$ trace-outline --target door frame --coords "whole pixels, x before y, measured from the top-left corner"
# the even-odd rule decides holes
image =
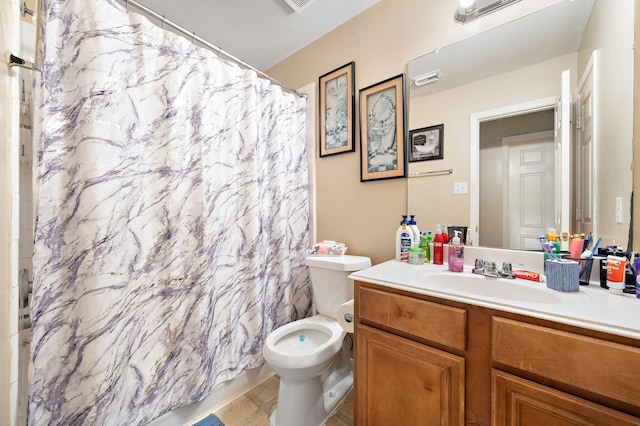
[[[576,168],[581,167],[590,166],[592,172],[590,182],[584,182],[581,175],[575,183],[575,209],[583,207],[582,203],[578,204],[578,200],[582,195],[583,188],[580,186],[585,185],[591,193],[591,231],[593,235],[598,235],[598,196],[598,182],[600,177],[598,172],[599,168],[597,152],[599,148],[599,121],[600,113],[599,109],[600,101],[600,92],[597,83],[599,79],[599,50],[594,50],[588,62],[585,66],[573,97],[576,99],[576,119],[581,121],[581,127],[584,119],[579,108],[581,94],[591,75],[591,80],[592,134],[591,152],[590,154],[592,165],[585,165],[582,158],[578,156],[579,151],[578,147],[581,142],[581,134],[579,129],[575,128],[574,148]],[[576,219],[575,213],[572,218],[573,229],[582,231],[582,228]],[[578,176],[577,170],[573,170],[574,175]]]
[[[470,117],[470,147],[469,151],[470,157],[470,174],[469,178],[470,182],[470,213],[469,228],[471,232],[473,241],[479,242],[479,193],[480,185],[479,181],[480,139],[480,123],[487,121],[530,113],[544,110],[557,108],[557,97],[548,97],[517,104],[509,105],[498,108],[471,114]]]

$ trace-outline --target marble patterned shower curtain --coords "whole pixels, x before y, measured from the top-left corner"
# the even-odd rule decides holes
[[[29,421],[30,425],[141,425],[170,410],[203,399],[216,385],[262,363],[262,345],[269,332],[286,322],[310,315],[309,276],[303,262],[308,246],[308,184],[305,145],[304,100],[288,93],[185,39],[151,24],[146,18],[128,12],[113,0],[44,0],[41,14],[43,85],[40,97],[42,120],[36,155],[34,280],[32,357],[33,379],[30,390]]]

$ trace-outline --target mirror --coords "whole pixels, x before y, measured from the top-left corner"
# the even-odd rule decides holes
[[[409,130],[444,124],[444,156],[443,160],[410,162],[408,172],[408,212],[416,214],[421,230],[435,230],[435,224],[470,225],[474,245],[527,249],[534,248],[526,234],[537,237],[541,229],[552,227],[567,233],[592,232],[603,239],[602,244],[627,245],[629,236],[632,181],[634,1],[566,0],[409,61]],[[514,189],[515,184],[527,179],[510,177],[511,158],[546,158],[546,166],[537,170],[537,179]],[[530,155],[528,149],[513,149],[528,135],[534,138],[541,132],[551,141],[545,150]],[[571,125],[563,134],[572,136],[560,141],[562,114],[559,104],[564,79],[567,86],[564,98],[573,100],[564,106],[565,124]],[[514,237],[510,215],[539,227]],[[414,79],[431,75],[435,69],[441,77],[421,86],[415,84]],[[524,113],[537,113],[538,117],[524,124]],[[532,188],[539,189],[543,197],[533,202]],[[467,183],[468,192],[459,191],[462,183]],[[514,202],[522,208],[515,214]],[[509,130],[495,130],[502,125]],[[525,195],[514,200],[515,194]]]

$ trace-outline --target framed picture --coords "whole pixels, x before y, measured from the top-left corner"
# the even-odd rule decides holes
[[[414,162],[438,159],[443,159],[443,146],[444,124],[442,124],[409,131],[408,144],[409,162]]]
[[[355,134],[354,116],[355,102],[354,75],[355,63],[351,62],[319,77],[319,110],[320,146],[319,153],[320,157],[356,151],[354,142]]]
[[[365,88],[359,91],[360,115],[360,146],[361,182],[374,180],[405,177],[407,168],[405,150],[405,75],[401,74]]]

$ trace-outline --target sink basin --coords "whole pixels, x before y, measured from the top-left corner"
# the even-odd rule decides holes
[[[544,283],[525,283],[520,281],[487,277],[464,273],[459,274],[447,273],[430,273],[425,276],[426,283],[440,286],[443,292],[453,292],[468,295],[474,295],[498,299],[513,300],[535,303],[544,303],[549,304],[560,303],[562,300],[558,294],[553,290],[546,288]]]

